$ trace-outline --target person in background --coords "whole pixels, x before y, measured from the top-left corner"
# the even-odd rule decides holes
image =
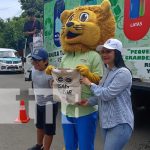
[[[53,138],[53,135],[55,135],[56,125],[56,117],[58,109],[58,103],[53,101],[52,90],[52,85],[53,79],[51,75],[47,75],[45,72],[46,67],[47,69],[48,63],[48,53],[43,49],[38,49],[34,51],[31,56],[32,58],[32,63],[34,67],[33,67],[32,71],[32,75],[33,87],[35,96],[36,104],[36,118],[37,138],[37,144],[34,146],[28,149],[29,150],[49,150],[51,146]]]
[[[23,57],[23,53],[25,46],[25,39],[24,38],[20,38],[19,40],[18,38],[18,44],[17,48],[18,54],[21,58]]]
[[[17,52],[17,56],[20,57],[21,57],[23,66],[24,66],[24,60],[23,62],[24,56],[25,43],[25,39],[24,38],[20,38],[18,41]]]
[[[122,150],[129,140],[131,136],[134,126],[134,117],[132,109],[131,96],[129,95],[131,95],[130,91],[132,83],[132,76],[130,70],[126,67],[121,54],[122,50],[122,44],[119,40],[115,39],[108,39],[104,44],[103,46],[98,46],[97,49],[99,51],[105,66],[105,72],[102,79],[98,85],[95,84],[90,82],[87,78],[83,78],[81,82],[90,87],[95,96],[85,100],[84,99],[79,102],[79,104],[83,106],[94,105],[98,104],[99,108],[100,122],[103,135],[104,145],[104,150]]]
[[[24,27],[24,34],[26,38],[26,55],[30,53],[31,51],[32,53],[33,47],[33,38],[34,34],[41,32],[42,32],[42,26],[39,20],[36,19],[35,14],[32,10],[31,10],[27,12],[28,18],[29,19],[25,22]]]

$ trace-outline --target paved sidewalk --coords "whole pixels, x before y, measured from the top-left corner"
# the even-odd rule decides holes
[[[16,124],[7,125],[1,124],[0,127],[0,150],[28,150],[26,149],[36,143],[36,132],[33,120],[32,119],[29,123],[25,124],[18,125]],[[129,144],[127,146],[126,150],[150,150],[150,125],[149,128],[145,126],[144,130],[143,127],[139,127],[135,130],[131,140]],[[54,138],[53,145],[51,149],[52,150],[62,150],[64,144],[63,143],[63,135],[61,126],[60,121],[60,112],[57,118],[57,134]],[[98,126],[97,133],[95,143],[95,150],[102,150],[102,140],[100,136],[100,131]]]

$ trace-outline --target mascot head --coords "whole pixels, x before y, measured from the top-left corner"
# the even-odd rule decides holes
[[[108,39],[114,37],[115,31],[115,20],[113,14],[111,10],[111,5],[109,1],[110,0],[104,0],[101,5],[81,6],[76,8],[72,10],[65,10],[61,15],[62,28],[61,35],[61,42],[64,52],[71,52],[78,51],[85,52],[91,50],[95,50],[97,45],[102,44]]]

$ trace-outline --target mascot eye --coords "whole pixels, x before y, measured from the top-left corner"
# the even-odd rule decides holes
[[[80,21],[84,22],[88,20],[89,16],[89,14],[87,13],[82,13],[80,16]]]
[[[74,14],[69,17],[67,22],[69,22],[73,20],[74,16]]]

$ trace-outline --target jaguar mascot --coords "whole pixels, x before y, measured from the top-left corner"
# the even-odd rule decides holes
[[[82,6],[75,8],[71,10],[65,10],[61,15],[62,28],[61,35],[61,43],[64,54],[59,68],[64,68],[77,69],[81,75],[86,77],[94,83],[98,84],[102,76],[103,68],[101,59],[99,54],[95,50],[97,46],[104,43],[108,39],[114,37],[115,31],[115,21],[114,16],[111,10],[111,5],[109,0],[105,0],[99,5],[90,5]],[[96,130],[96,124],[98,116],[97,111],[97,106],[90,106],[84,107],[76,104],[74,105],[62,103],[61,105],[62,119],[62,125],[64,133],[64,137],[65,145],[66,150],[75,150],[79,147],[80,150],[94,150],[94,141]],[[81,98],[86,99],[92,96],[89,86],[82,85]],[[53,67],[49,66],[46,71],[49,75]]]

